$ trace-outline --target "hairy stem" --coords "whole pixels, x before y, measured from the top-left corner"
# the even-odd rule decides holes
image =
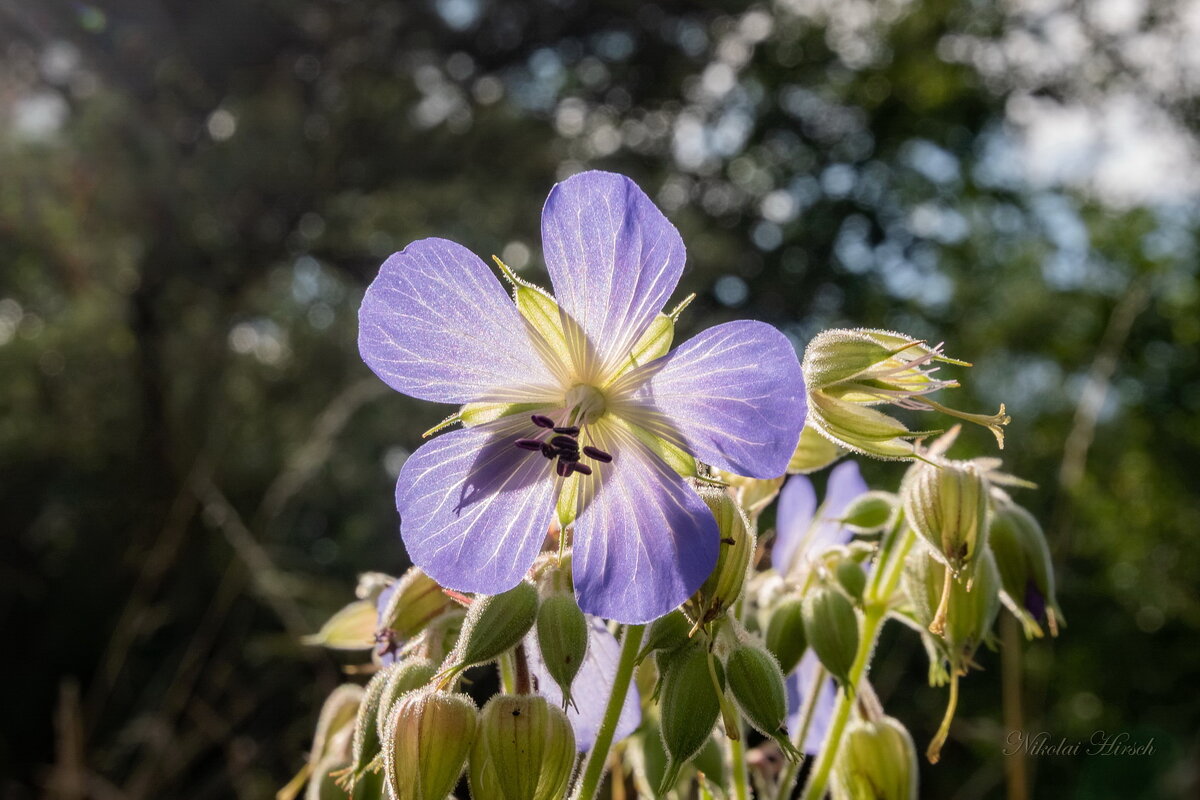
[[[622,709],[635,669],[637,658],[646,625],[630,625],[625,628],[617,671],[612,689],[595,743],[590,751],[582,774],[572,796],[573,800],[594,800],[599,788]]]

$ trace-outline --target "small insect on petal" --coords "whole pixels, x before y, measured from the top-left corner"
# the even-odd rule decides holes
[[[613,456],[606,452],[589,445],[583,447],[583,454],[592,459],[605,463],[609,463],[613,461]]]

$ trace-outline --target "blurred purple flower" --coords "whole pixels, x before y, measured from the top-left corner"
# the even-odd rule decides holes
[[[590,618],[589,643],[584,661],[571,687],[573,703],[566,711],[574,730],[577,748],[581,753],[591,748],[600,726],[616,675],[620,654],[620,644],[600,619]],[[535,679],[535,691],[546,698],[550,704],[562,706],[561,690],[546,668],[533,633],[525,639],[525,648],[531,676]],[[632,684],[626,695],[615,733],[615,742],[630,735],[639,727],[641,719],[639,693],[636,684]]]
[[[784,335],[762,322],[742,321],[714,326],[650,363],[635,364],[631,354],[675,288],[686,259],[683,242],[675,228],[631,180],[616,174],[587,171],[553,187],[541,216],[544,253],[558,305],[557,338],[527,323],[484,262],[458,244],[438,239],[421,239],[387,260],[364,298],[360,313],[359,349],[366,363],[394,390],[436,403],[494,403],[498,418],[440,436],[417,450],[401,469],[396,492],[402,535],[412,560],[445,587],[492,594],[512,588],[525,574],[544,543],[565,478],[577,482],[573,569],[577,598],[587,613],[631,623],[651,621],[685,600],[703,581],[717,561],[718,535],[711,511],[654,449],[665,443],[733,474],[767,478],[783,473],[799,437],[806,408],[803,381],[795,351]]]
[[[777,514],[777,535],[772,547],[772,562],[779,573],[785,575],[805,572],[812,559],[831,546],[848,543],[854,534],[838,522],[851,501],[869,490],[855,462],[848,460],[835,467],[829,476],[824,503],[818,509],[815,490],[810,480],[801,474],[791,477],[781,492]],[[788,698],[788,729],[795,732],[801,726],[805,703],[812,689],[820,663],[811,648],[805,654],[786,682]],[[836,698],[836,687],[832,678],[826,678],[818,691],[816,704],[802,748],[806,753],[815,754],[823,742],[828,729]]]

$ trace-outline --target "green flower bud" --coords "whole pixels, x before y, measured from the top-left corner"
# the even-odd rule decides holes
[[[310,753],[310,761],[313,763],[334,755],[339,759],[345,761],[349,759],[355,721],[364,695],[363,687],[353,684],[343,684],[333,691],[325,701],[320,712]]]
[[[970,581],[978,553],[985,549],[988,528],[987,519],[989,487],[983,472],[973,461],[947,461],[937,463],[916,462],[908,470],[902,482],[901,493],[906,519],[913,529],[932,549],[934,555],[950,567],[956,579]]]
[[[419,690],[406,695],[396,702],[389,723],[389,735],[383,746],[385,772],[392,800],[440,800],[450,794],[462,773],[472,746],[477,724],[477,710],[471,699],[463,694],[438,691]]]
[[[469,609],[455,649],[447,659],[453,663],[445,670],[445,683],[470,666],[490,662],[520,643],[535,622],[538,606],[538,591],[532,584],[523,581],[514,588],[501,594],[490,596],[477,596]]]
[[[808,645],[803,620],[803,602],[799,596],[786,596],[772,611],[767,627],[765,642],[767,648],[775,657],[784,673],[789,674],[796,668]]]
[[[788,474],[808,474],[822,469],[831,464],[847,452],[824,436],[814,427],[806,424],[802,431],[796,450],[790,460],[787,470]]]
[[[392,674],[401,666],[397,663],[380,669],[366,685],[362,699],[359,705],[355,724],[350,764],[345,776],[346,788],[352,790],[358,779],[367,771],[369,766],[382,751],[382,739],[378,722],[384,690]]]
[[[889,526],[899,503],[899,497],[889,492],[874,490],[865,493],[854,499],[844,511],[841,520],[842,524],[857,533],[871,533],[880,531]]]
[[[712,511],[716,520],[720,537],[720,546],[717,563],[710,575],[684,607],[684,611],[695,625],[703,625],[717,618],[733,605],[741,594],[756,546],[756,539],[743,513],[734,500],[724,490],[704,489],[700,494]]]
[[[381,748],[387,737],[387,729],[392,711],[398,699],[409,692],[422,688],[432,682],[437,672],[437,665],[433,661],[426,659],[406,659],[387,668],[386,676],[379,700],[379,709],[376,715],[378,740]]]
[[[646,631],[643,647],[637,658],[639,663],[650,653],[658,651],[676,651],[690,642],[691,624],[681,611],[677,609],[650,623]]]
[[[730,692],[746,720],[758,731],[776,740],[786,755],[793,759],[799,759],[801,755],[790,741],[785,726],[787,714],[787,699],[783,672],[773,656],[765,649],[754,644],[741,643],[732,650],[726,660],[726,673]]]
[[[954,381],[936,378],[931,363],[942,362],[965,366],[970,364],[944,356],[940,345],[932,347],[920,340],[893,332],[864,329],[826,331],[815,337],[806,348],[803,366],[809,397],[808,425],[837,445],[880,458],[907,459],[917,456],[912,439],[929,435],[931,431],[911,431],[900,421],[871,407],[885,403],[908,409],[932,409],[987,427],[1003,448],[1003,426],[1010,421],[1002,406],[996,415],[970,414],[946,407],[928,398],[931,392],[959,385]]]
[[[537,640],[546,669],[561,689],[564,711],[571,702],[571,686],[583,663],[587,649],[589,637],[589,625],[572,594],[554,594],[543,599],[537,612]]]
[[[708,739],[721,712],[720,699],[710,670],[715,670],[720,691],[724,691],[725,679],[719,662],[710,663],[710,655],[706,647],[697,643],[684,649],[668,662],[663,679],[660,698],[662,741],[668,756],[668,763],[659,786],[659,795],[664,794],[677,780],[681,769],[703,746]]]
[[[1057,636],[1062,616],[1055,595],[1055,580],[1048,547],[1041,526],[1027,510],[1006,499],[1001,499],[995,503],[989,529],[989,544],[996,561],[1002,585],[1001,599],[1022,624],[1027,638],[1043,637],[1042,622],[1046,623],[1052,636]]]
[[[376,608],[372,601],[358,600],[347,605],[333,615],[321,628],[318,632],[301,638],[302,644],[320,646],[336,650],[368,650],[373,647],[376,628]]]
[[[919,771],[914,743],[909,733],[897,719],[886,716],[874,721],[854,720],[848,725],[834,766],[831,787],[832,800],[916,800]]]
[[[847,684],[859,643],[858,619],[851,601],[841,592],[830,586],[821,584],[810,590],[804,598],[802,610],[806,635],[809,645],[827,670],[843,685]]]
[[[866,574],[861,565],[849,558],[845,558],[838,563],[835,569],[835,574],[838,582],[850,597],[861,604],[867,580]]]
[[[496,695],[483,707],[471,753],[468,775],[472,797],[500,800],[561,800],[574,767],[576,753],[573,729],[562,709],[549,705],[543,697],[526,695]]]
[[[399,640],[407,640],[413,638],[423,631],[431,622],[443,614],[457,608],[457,604],[444,593],[441,586],[417,567],[411,567],[399,580],[387,606],[380,617],[383,622],[382,628],[392,631]]]
[[[931,555],[928,547],[919,547],[910,552],[905,564],[902,580],[904,590],[911,604],[915,621],[929,629],[939,615],[943,622],[940,634],[933,640],[937,645],[933,652],[946,659],[951,667],[950,675],[965,673],[979,645],[988,637],[999,608],[999,574],[990,551],[985,549],[979,557],[975,578],[970,589],[956,581],[946,581],[947,567]],[[942,674],[934,669],[934,677]]]

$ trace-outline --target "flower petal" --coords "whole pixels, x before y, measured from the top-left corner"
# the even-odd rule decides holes
[[[555,485],[552,462],[542,456],[514,446],[514,441],[534,428],[527,417],[517,415],[473,428],[449,432],[420,447],[404,464],[397,483],[396,502],[401,518],[401,534],[411,560],[441,585],[458,591],[496,593],[512,588],[525,575],[542,546],[554,514]]]
[[[454,242],[433,238],[417,241],[387,260],[366,292],[359,313],[359,347],[362,358],[374,372],[392,388],[416,398],[438,402],[461,403],[482,400],[518,402],[549,397],[555,380],[531,344],[525,323],[496,277],[476,255]]]
[[[794,736],[801,724],[804,705],[812,688],[820,663],[811,648],[804,655],[796,668],[786,681],[788,700],[787,729]],[[833,714],[836,698],[836,687],[832,678],[826,676],[819,691],[814,710],[802,748],[805,753],[814,755],[818,753],[826,737]]]
[[[811,524],[817,505],[816,493],[811,480],[801,474],[788,479],[779,496],[776,519],[776,536],[772,545],[771,563],[781,575],[786,575],[789,567]]]
[[[595,446],[613,455],[613,463],[595,465],[592,476],[580,476],[582,510],[574,526],[573,570],[575,590],[581,609],[590,614],[627,623],[644,623],[658,618],[686,600],[700,586],[716,564],[719,534],[712,512],[684,480],[627,430],[608,423],[589,427]]]
[[[586,341],[566,327],[577,369],[586,381],[607,375],[627,357],[631,348],[675,289],[685,262],[685,247],[677,230],[633,181],[622,175],[594,171],[578,174],[556,185],[549,194],[541,216],[544,255],[556,298],[563,312],[576,324]]]
[[[577,749],[581,752],[587,751],[594,744],[616,676],[620,653],[620,645],[601,620],[590,617],[589,643],[585,657],[571,688],[574,705],[567,708],[567,716],[574,730]],[[534,635],[530,634],[524,641],[530,672],[535,679],[535,691],[546,698],[548,702],[561,707],[562,693],[546,668]],[[635,682],[627,693],[617,725],[614,742],[633,734],[641,720],[639,693]]]
[[[775,328],[757,321],[738,321],[715,326],[695,336],[664,357],[624,375],[612,390],[618,397],[614,410],[708,463],[741,476],[772,479],[784,473],[797,445],[806,413],[805,389],[799,361],[789,340]]]

